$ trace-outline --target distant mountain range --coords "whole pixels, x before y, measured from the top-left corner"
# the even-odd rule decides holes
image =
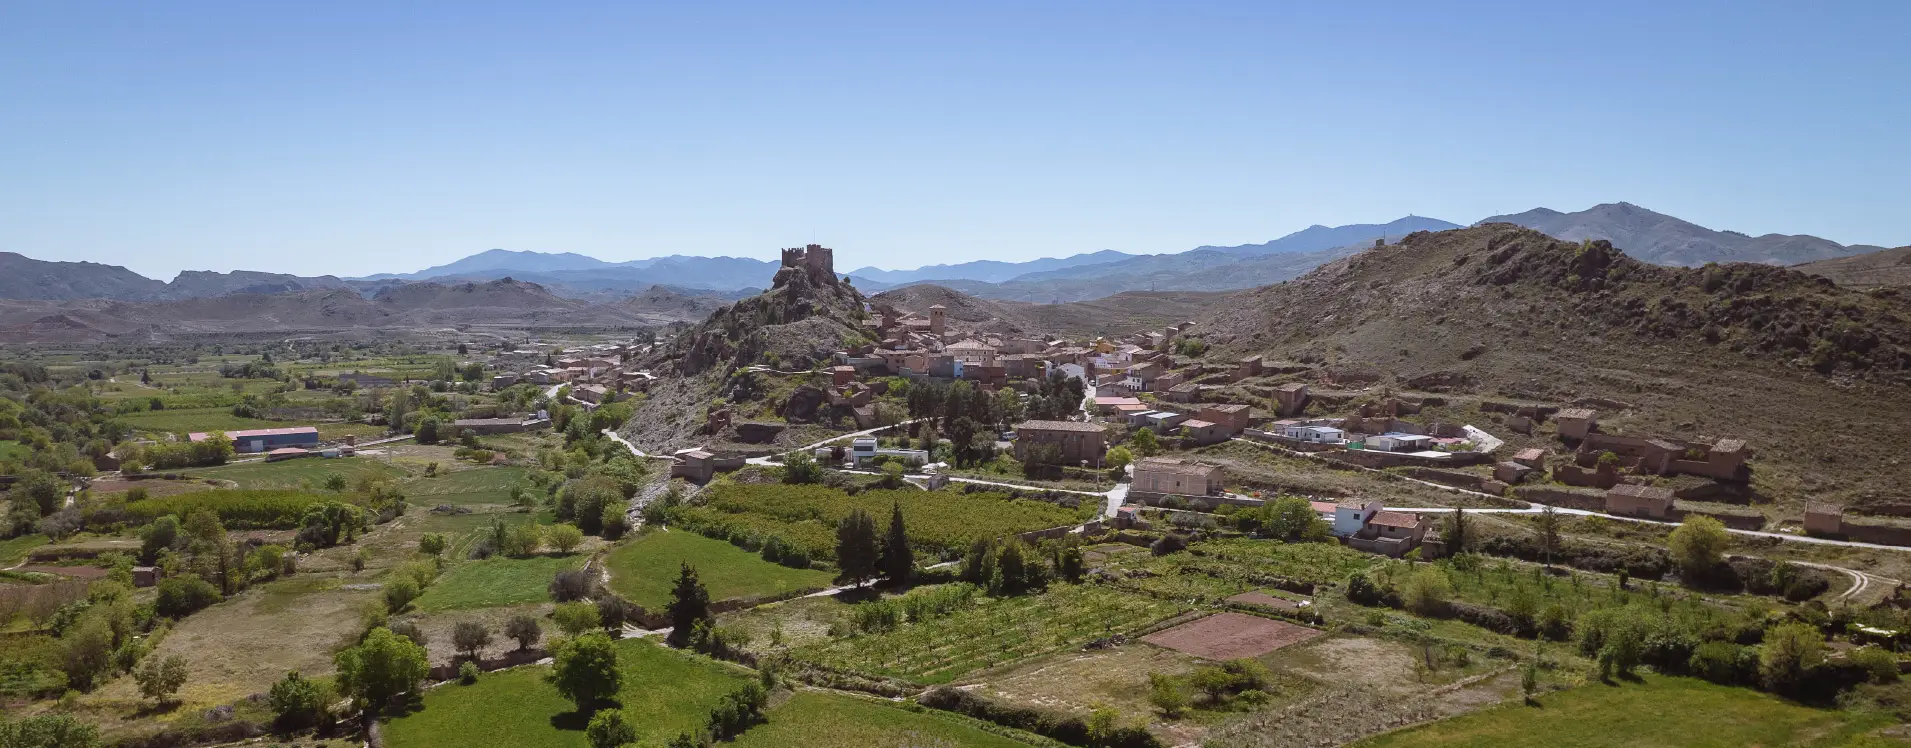
[[[731,300],[748,297],[771,284],[780,262],[740,257],[668,256],[613,263],[582,254],[493,249],[412,273],[383,273],[362,278],[308,277],[246,271],[227,273],[186,271],[169,283],[145,278],[122,267],[82,262],[48,262],[0,252],[0,299],[163,301],[247,294],[296,293],[317,290],[349,290],[367,297],[404,284],[428,281],[452,284],[510,279],[535,283],[556,297],[601,303],[641,295],[655,287],[695,295],[712,292]],[[1232,291],[1292,280],[1322,264],[1363,252],[1379,240],[1392,243],[1413,232],[1452,230],[1459,224],[1411,215],[1385,224],[1316,225],[1262,244],[1208,246],[1164,254],[1133,254],[1108,250],[1020,262],[980,261],[897,270],[863,267],[847,273],[857,289],[870,293],[926,282],[984,298],[1044,303],[1091,300],[1129,291]],[[1882,249],[1866,245],[1844,246],[1815,236],[1770,234],[1758,237],[1710,229],[1621,201],[1570,214],[1544,208],[1489,218],[1478,223],[1514,223],[1564,240],[1605,239],[1637,258],[1654,264],[1693,266],[1715,261],[1789,265],[1857,255]]]
[[[1788,265],[1877,251],[1884,248],[1866,245],[1845,246],[1815,236],[1770,234],[1756,237],[1733,231],[1717,231],[1624,202],[1599,205],[1578,213],[1564,213],[1544,208],[1484,219],[1481,223],[1505,222],[1531,228],[1563,240],[1605,239],[1627,252],[1629,256],[1652,264],[1691,267],[1713,262],[1748,262],[1779,265]]]

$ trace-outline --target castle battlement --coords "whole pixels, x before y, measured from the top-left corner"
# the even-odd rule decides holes
[[[833,250],[816,244],[810,244],[800,248],[786,248],[781,250],[781,263],[783,267],[800,268],[805,269],[813,278],[833,278]]]

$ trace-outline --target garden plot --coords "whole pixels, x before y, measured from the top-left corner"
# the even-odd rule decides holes
[[[1044,594],[1005,598],[984,598],[973,606],[941,618],[902,625],[886,633],[854,636],[797,649],[795,657],[836,668],[902,678],[929,684],[944,683],[978,670],[1011,664],[1064,649],[1077,648],[1094,639],[1130,632],[1185,611],[1181,604],[1085,585],[1057,584]]]
[[[1324,633],[1318,630],[1292,623],[1232,612],[1222,612],[1143,637],[1145,642],[1211,660],[1219,661],[1247,657],[1258,657],[1288,646],[1309,640]]]

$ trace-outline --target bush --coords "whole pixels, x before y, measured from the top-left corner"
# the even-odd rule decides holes
[[[1701,644],[1694,649],[1685,667],[1694,675],[1716,683],[1731,685],[1749,682],[1756,671],[1756,655],[1752,650],[1726,642],[1712,641]]]
[[[384,598],[389,611],[395,613],[401,612],[421,594],[420,587],[415,580],[407,576],[398,576],[384,583]]]
[[[553,621],[566,636],[575,637],[599,628],[599,617],[597,608],[589,603],[579,602],[571,602],[558,604],[552,614]]]
[[[1187,541],[1185,537],[1176,533],[1167,533],[1150,545],[1150,550],[1153,555],[1158,556],[1167,555],[1187,549]]]
[[[1896,654],[1880,648],[1867,646],[1851,651],[1848,656],[1849,662],[1867,671],[1873,683],[1892,683],[1900,679],[1901,670]]]
[[[458,672],[459,679],[462,684],[469,685],[475,683],[479,678],[481,671],[477,664],[473,661],[467,660],[460,665]]]
[[[615,748],[634,743],[637,737],[635,730],[625,719],[621,710],[605,710],[594,715],[588,724],[586,731],[587,738],[592,748]]]
[[[560,571],[554,578],[549,587],[549,591],[554,601],[560,603],[573,602],[591,597],[595,589],[595,580],[589,572],[581,570]]]
[[[171,618],[181,618],[223,600],[217,587],[193,574],[162,579],[158,584],[154,612],[158,615]]]
[[[1428,566],[1418,570],[1408,578],[1401,592],[1402,601],[1406,608],[1421,615],[1436,616],[1446,614],[1448,606],[1448,601],[1452,593],[1451,585],[1444,572],[1436,567]]]
[[[313,726],[319,723],[325,715],[328,695],[319,683],[303,678],[298,671],[289,671],[283,679],[273,685],[268,695],[268,702],[275,715],[275,722],[281,729],[295,730]]]
[[[425,534],[419,541],[419,552],[434,556],[442,555],[447,547],[447,539],[443,534]]]
[[[560,554],[569,554],[582,543],[584,535],[576,526],[568,524],[559,524],[553,526],[547,531],[545,540]]]

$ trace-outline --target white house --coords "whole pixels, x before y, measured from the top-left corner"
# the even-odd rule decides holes
[[[1334,517],[1331,532],[1336,536],[1349,536],[1359,533],[1377,513],[1383,509],[1380,501],[1369,501],[1364,504],[1356,502],[1340,502],[1335,505]]]
[[[1410,434],[1399,432],[1391,432],[1384,434],[1368,437],[1365,442],[1366,449],[1396,452],[1408,452],[1430,450],[1433,444],[1433,437],[1425,435]]]
[[[1329,426],[1295,425],[1284,428],[1282,435],[1287,438],[1310,443],[1335,444],[1346,443],[1346,433],[1341,429]]]

